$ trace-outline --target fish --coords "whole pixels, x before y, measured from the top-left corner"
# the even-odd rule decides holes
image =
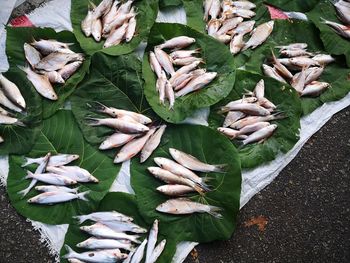
[[[76,199],[87,201],[89,200],[85,197],[91,192],[87,191],[82,193],[75,194],[77,193],[71,193],[59,191],[57,192],[45,192],[41,194],[35,196],[27,200],[28,203],[45,204],[53,204],[67,202]]]
[[[295,71],[299,71],[303,68],[298,66],[297,66],[293,64],[290,62],[290,58],[278,58],[277,60],[284,65],[289,69]]]
[[[147,233],[147,229],[143,228],[138,225],[128,221],[129,222],[113,221],[106,221],[102,220],[101,223],[114,230],[114,231],[121,232],[131,232],[139,234]]]
[[[174,48],[178,49],[186,47],[196,42],[195,38],[184,36],[178,36],[165,41],[164,43],[157,46],[156,49],[166,49],[164,48],[170,49],[174,49]]]
[[[324,70],[324,67],[310,67],[312,68],[307,68],[305,73],[306,75],[305,86],[313,81],[317,80],[322,74]],[[302,72],[298,72],[300,73],[296,73],[293,78],[295,79],[299,78],[300,74],[302,74]]]
[[[190,180],[194,182],[200,186],[200,187],[206,191],[207,191],[211,190],[205,182],[207,180],[200,177],[190,170],[183,166],[169,159],[161,157],[157,157],[155,158],[154,159],[155,163],[161,168],[167,170],[172,173],[181,176]]]
[[[50,82],[51,83],[55,83],[64,84],[65,82],[66,81],[62,78],[61,74],[56,71],[45,72],[44,70],[43,74],[47,76]]]
[[[272,52],[272,56],[274,67],[283,77],[287,79],[291,79],[293,78],[293,74],[278,60],[277,59],[273,51]]]
[[[272,102],[266,98],[265,97],[263,98],[259,101],[259,105],[260,105],[272,112],[273,111],[278,107]]]
[[[9,116],[0,114],[0,125],[15,125],[25,127],[25,124],[21,121],[14,117]]]
[[[209,17],[210,15],[211,19],[215,19],[219,17],[221,9],[221,5],[220,0],[213,0],[209,10]]]
[[[101,17],[105,14],[108,13],[111,8],[113,4],[113,0],[102,0],[99,4],[99,5],[94,8],[92,13],[93,19],[97,19]]]
[[[322,22],[323,23],[327,25],[333,29],[337,34],[345,38],[350,39],[350,27],[348,26],[343,25],[338,23],[327,20],[323,18],[321,18]]]
[[[208,21],[209,19],[209,11],[211,7],[213,0],[205,0],[203,4],[204,10],[204,15],[203,20]]]
[[[259,100],[255,97],[254,96],[250,97],[244,97],[244,98],[233,101],[230,102],[225,105],[224,107],[230,107],[237,104],[246,103],[254,103],[258,101]],[[254,95],[254,93],[251,94]]]
[[[94,237],[90,237],[90,238],[84,241],[77,244],[76,246],[80,248],[89,249],[93,249],[91,250],[98,249],[122,249],[130,251],[134,249],[133,246],[129,240],[124,240],[104,239],[99,239]]]
[[[292,79],[291,86],[300,94],[303,90],[305,86],[306,82],[307,75],[306,72],[306,68],[303,68],[302,72]]]
[[[243,140],[242,144],[245,145],[256,142],[260,142],[259,143],[264,141],[272,135],[277,128],[277,126],[276,124],[272,124],[255,132],[250,135],[244,140]]]
[[[257,6],[253,3],[249,1],[229,1],[232,2],[232,5],[239,8],[246,9],[255,9],[256,7]]]
[[[157,59],[160,64],[164,70],[166,72],[171,75],[173,75],[175,72],[171,59],[168,54],[161,49],[159,48],[155,48],[154,51]]]
[[[112,230],[112,229],[100,223],[95,223],[94,225],[88,226],[81,226],[80,229],[81,230],[88,233],[88,234],[101,238],[111,239],[115,239],[119,240],[120,239],[124,239],[129,240],[135,243],[140,243],[138,240],[139,236],[137,235],[130,235]]]
[[[153,251],[152,255],[148,263],[155,263],[163,251],[165,247],[166,243],[166,239],[163,239],[155,248]]]
[[[274,25],[274,21],[269,21],[258,26],[253,32],[251,37],[245,45],[245,47],[241,50],[243,51],[247,50],[249,48],[255,49],[258,46],[265,42],[272,32],[273,30]]]
[[[200,89],[207,85],[213,80],[216,78],[217,74],[216,72],[207,72],[193,79],[183,88],[177,92],[175,93],[175,97],[179,97],[183,96]]]
[[[128,26],[128,21],[135,16],[135,13],[133,12],[131,13],[121,14],[116,17],[111,23],[107,24],[104,25],[103,30],[101,28],[101,32],[104,34],[107,34],[114,31],[114,29],[115,29],[122,26],[122,25],[126,25],[127,28]]]
[[[124,24],[112,32],[110,34],[106,40],[103,46],[103,48],[107,48],[112,46],[119,45],[123,39],[126,33],[127,27],[128,27],[128,23],[124,23]]]
[[[69,178],[78,182],[85,182],[85,183],[89,182],[98,183],[99,181],[98,179],[93,176],[90,172],[85,169],[78,166],[47,166],[46,169],[49,172],[65,176]]]
[[[9,80],[4,76],[1,73],[0,76],[0,88],[7,98],[18,107],[24,109],[26,108],[26,104],[25,100],[22,95],[20,90],[19,89],[16,84]]]
[[[292,57],[307,56],[313,56],[313,53],[306,51],[308,50],[296,48],[291,48],[293,49],[289,49],[281,50],[280,53],[281,55],[292,58]]]
[[[116,211],[108,211],[104,212],[96,212],[86,215],[74,216],[74,218],[78,220],[78,224],[81,224],[87,220],[91,220],[96,222],[105,221],[103,222],[110,221],[130,222],[134,221],[133,220],[133,218],[125,215]]]
[[[228,127],[233,123],[246,116],[247,115],[239,111],[229,111],[225,118],[223,125],[224,128]]]
[[[182,82],[175,85],[174,83],[173,87],[176,92],[177,91],[183,88],[194,78],[202,75],[206,73],[206,69],[202,69],[202,68],[193,71],[186,75],[189,76],[183,81]]]
[[[232,140],[238,137],[239,135],[240,137],[240,131],[236,130],[226,127],[219,127],[218,126],[217,131],[221,133]]]
[[[75,44],[73,43],[66,43],[60,42],[56,40],[51,40],[53,39],[47,40],[41,39],[38,41],[37,42],[34,38],[33,41],[30,45],[37,49],[42,55],[47,55],[54,52],[60,52],[63,50],[69,49],[69,46]]]
[[[0,135],[0,143],[4,142],[3,136],[2,138]]]
[[[0,113],[1,115],[12,116],[12,114],[6,110],[4,108],[0,107]]]
[[[173,173],[167,170],[157,167],[148,167],[147,170],[156,178],[165,182],[169,184],[176,184],[185,185],[190,187],[197,191],[199,193],[201,193],[206,190],[202,188],[194,182],[193,181],[189,179]]]
[[[82,64],[84,62],[80,61],[75,61],[66,65],[58,71],[58,74],[65,80],[66,80],[72,76]]]
[[[262,65],[264,74],[269,77],[273,78],[279,81],[287,84],[287,83],[282,76],[281,76],[277,73],[275,69],[265,64]]]
[[[148,239],[146,251],[146,254],[145,263],[149,263],[150,260],[152,255],[157,241],[158,233],[158,219],[154,220],[152,227],[149,234]]]
[[[41,162],[37,168],[36,167],[35,174],[40,174],[44,173],[47,165],[51,157],[51,152],[47,153],[45,157],[43,157]],[[36,184],[38,180],[34,179],[33,178],[31,182],[29,185],[26,189],[20,191],[17,193],[23,197],[26,196],[29,192]]]
[[[239,8],[235,7],[233,7],[223,13],[223,17],[226,18],[231,18],[236,16],[244,18],[249,19],[255,16],[257,14],[253,11],[248,9]]]
[[[48,55],[41,60],[40,61],[40,62],[36,64],[36,69],[39,69],[47,71],[52,71],[59,70],[65,66],[68,63],[72,61],[82,61],[84,57],[83,58],[83,54],[79,53],[69,53],[53,52]]]
[[[119,9],[118,10],[118,15],[123,14],[129,13],[131,9],[132,3],[133,5],[134,0],[129,0],[120,5]]]
[[[274,47],[277,48],[281,50],[299,49],[305,49],[309,46],[308,45],[307,43],[294,43],[287,45],[282,45]]]
[[[126,258],[128,254],[121,253],[119,249],[103,250],[93,251],[89,251],[81,253],[78,253],[73,250],[67,245],[65,245],[65,249],[67,250],[67,254],[63,256],[63,258],[68,259],[72,258],[88,262],[100,263],[98,262],[111,263],[118,262]]]
[[[175,96],[173,88],[169,81],[166,81],[165,88],[165,95],[169,102],[169,109],[173,109],[175,101]]]
[[[130,263],[133,256],[135,252],[135,251],[136,250],[132,251],[128,254],[127,258],[122,262],[124,263]]]
[[[193,73],[192,72],[190,73],[183,74],[173,80],[173,82],[168,81],[171,84],[175,91],[176,91],[184,87],[193,77]]]
[[[140,246],[136,249],[134,254],[130,262],[131,263],[140,263],[142,260],[144,254],[144,250],[147,243],[147,239],[148,238],[144,239]]]
[[[13,111],[18,112],[22,112],[23,110],[23,109],[17,106],[11,101],[10,101],[4,93],[0,87],[0,104]]]
[[[195,191],[192,187],[184,185],[178,185],[173,184],[169,185],[163,185],[156,188],[156,190],[166,195],[171,196],[179,196],[187,194]]]
[[[161,73],[161,77],[157,79],[156,84],[156,89],[159,93],[159,99],[160,103],[164,105],[165,97],[165,93],[166,83],[168,82],[167,79],[165,71],[162,70]]]
[[[249,33],[253,30],[255,23],[255,21],[253,20],[251,21],[245,21],[241,23],[234,29],[233,30],[232,34],[235,35],[235,34],[244,35]]]
[[[26,175],[25,179],[35,179],[42,182],[53,185],[65,186],[68,185],[73,185],[77,183],[76,181],[69,178],[69,177],[52,173],[47,173],[35,174],[31,173],[33,172],[27,171],[27,177]]]
[[[145,162],[159,145],[161,141],[161,139],[164,133],[167,126],[165,125],[161,125],[157,130],[148,140],[144,146],[141,151],[140,160],[141,163]]]
[[[262,100],[264,98],[265,94],[265,84],[264,79],[261,79],[256,85],[254,89],[254,94],[258,101]]]
[[[37,186],[34,188],[38,191],[43,192],[61,192],[72,193],[77,194],[78,192],[78,188],[70,188],[62,186],[46,185],[40,185],[42,186]]]
[[[162,78],[161,77],[162,68],[157,59],[154,53],[155,52],[150,51],[149,58],[150,65],[152,70],[157,76],[158,78]]]
[[[125,116],[127,116],[131,118],[137,122],[141,124],[148,124],[152,122],[152,120],[148,117],[142,114],[127,110],[119,109],[111,107],[109,107],[99,102],[95,102],[96,106],[95,104],[94,109],[98,112],[104,113],[109,115],[112,117],[117,118],[121,118]]]
[[[207,213],[216,218],[221,219],[222,215],[218,212],[222,210],[221,208],[215,206],[207,205],[192,201],[190,199],[182,198],[178,198],[176,199],[170,199],[163,203],[157,206],[156,211],[164,213],[180,215],[184,215],[196,213]]]
[[[315,56],[311,58],[316,61],[320,64],[322,65],[326,65],[331,63],[335,61],[335,57],[334,59],[331,55],[323,54],[318,54],[316,55]]]
[[[215,37],[217,35],[217,31],[218,31],[221,25],[221,20],[217,19],[211,19],[207,25],[206,27],[208,35]]]
[[[195,54],[199,54],[201,52],[201,48],[195,48],[197,49],[189,50],[178,50],[174,51],[171,53],[170,54],[170,58],[174,60],[175,59],[180,58],[184,58],[189,57]]]
[[[131,122],[127,120],[120,118],[106,118],[102,119],[94,118],[87,118],[88,124],[92,126],[106,126],[119,130],[120,132],[127,133],[133,133],[131,134],[137,133],[141,133],[149,131],[149,128],[141,123]]]
[[[216,34],[219,35],[225,34],[229,31],[237,27],[237,25],[244,21],[242,17],[234,17],[229,19],[228,19],[223,22],[221,27],[217,32]]]
[[[242,34],[238,34],[233,37],[230,43],[230,50],[231,54],[235,55],[240,52],[245,45],[243,38],[245,36]]]
[[[118,14],[118,10],[120,2],[121,1],[113,1],[113,3],[109,11],[103,15],[102,20],[104,25],[111,23],[115,18]]]
[[[305,86],[304,90],[301,92],[301,96],[309,96],[313,97],[318,96],[328,88],[330,87],[330,84],[326,82],[322,82],[314,81],[309,84]]]
[[[135,16],[134,16],[130,18],[128,26],[126,32],[125,36],[125,40],[127,43],[131,41],[135,33],[137,24],[137,21]]]
[[[203,59],[201,58],[195,57],[189,56],[191,57],[181,58],[177,58],[173,60],[172,61],[173,64],[177,66],[183,66],[188,65],[196,61],[199,61],[200,63],[204,63]]]
[[[250,125],[259,122],[265,122],[282,119],[286,118],[286,116],[280,113],[275,113],[277,114],[273,114],[266,116],[249,116],[242,119],[230,125],[231,128],[239,130],[248,125]]]
[[[50,157],[47,165],[52,166],[62,166],[70,163],[79,158],[79,155],[75,154],[58,154],[54,155],[51,155]],[[25,167],[31,164],[42,164],[46,159],[46,155],[45,157],[33,158],[25,158],[25,163],[20,167]]]
[[[341,1],[333,2],[333,4],[336,9],[338,17],[341,21],[347,25],[350,25],[350,3],[346,1],[340,0]]]
[[[147,134],[139,138],[135,139],[124,145],[115,157],[114,162],[115,163],[120,163],[130,159],[139,153],[142,149],[146,143],[149,138],[153,135],[156,129],[155,128],[151,128],[147,133]]]
[[[271,124],[268,122],[259,122],[249,125],[246,126],[239,130],[239,134],[237,135],[246,135],[252,133],[269,126]]]
[[[228,107],[225,106],[221,108],[222,113],[223,112],[234,111],[240,111],[244,113],[249,115],[260,116],[266,116],[271,114],[270,111],[259,105],[250,103],[236,103],[238,104],[234,104]]]
[[[230,42],[232,38],[231,35],[227,35],[228,34],[224,35],[215,35],[215,38],[222,43],[225,43],[226,44]]]
[[[99,149],[102,150],[106,150],[119,147],[125,144],[134,139],[137,135],[133,134],[126,134],[117,132],[112,135],[108,137],[100,144]]]
[[[35,65],[41,60],[41,56],[40,52],[39,52],[33,47],[29,44],[28,43],[24,43],[24,49],[25,57],[28,62],[32,67],[33,68],[35,68]]]
[[[190,72],[198,66],[201,62],[200,61],[196,61],[188,65],[182,67],[175,72],[169,80],[171,84],[172,83],[175,79],[183,74],[186,74]]]
[[[93,13],[92,8],[91,10],[89,6],[88,11],[88,12],[86,16],[82,21],[81,24],[81,28],[85,36],[87,37],[91,36],[92,32]]]
[[[182,151],[178,150],[174,148],[169,148],[169,152],[173,159],[185,167],[193,171],[206,172],[216,172],[220,173],[224,172],[224,168],[228,165],[214,165],[202,162],[202,161],[191,155]]]
[[[70,258],[66,260],[70,263],[86,263],[78,259],[72,258]]]

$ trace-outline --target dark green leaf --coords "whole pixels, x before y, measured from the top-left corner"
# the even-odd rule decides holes
[[[183,120],[192,114],[195,110],[212,105],[228,95],[233,86],[235,77],[234,68],[235,70],[233,59],[229,51],[225,46],[214,39],[184,25],[176,24],[157,23],[152,29],[144,57],[143,62],[143,77],[145,81],[145,95],[152,108],[160,117],[168,122],[177,123]],[[189,48],[201,48],[201,52],[200,56],[205,59],[205,67],[208,72],[217,72],[218,76],[208,85],[204,88],[198,91],[176,99],[173,111],[168,109],[170,104],[162,105],[159,102],[159,96],[155,87],[156,77],[151,69],[148,58],[149,51],[153,49],[155,45],[162,43],[166,40],[181,35],[189,36],[195,38],[197,42]]]
[[[79,192],[91,191],[88,195],[89,201],[74,200],[69,202],[53,205],[42,205],[28,204],[26,200],[40,193],[35,190],[31,190],[23,200],[17,192],[24,189],[30,184],[30,180],[23,180],[26,175],[26,170],[20,166],[24,163],[23,157],[15,156],[11,156],[9,174],[7,181],[7,189],[11,203],[22,216],[48,224],[56,224],[69,223],[73,215],[88,213],[97,209],[100,201],[108,192],[120,169],[120,166],[114,165],[108,157],[98,152],[92,147],[84,141],[82,134],[81,134],[72,114],[70,111],[60,110],[49,119],[43,121],[43,127],[37,140],[32,150],[27,156],[34,158],[46,155],[49,151],[53,154],[60,153],[64,153],[79,154],[80,158],[72,164],[86,169],[101,181],[97,184],[85,183],[79,185]]]
[[[175,127],[169,127],[163,136],[161,145],[150,158],[142,165],[138,162],[132,161],[131,166],[131,184],[136,193],[139,210],[147,223],[151,224],[154,219],[158,218],[163,226],[161,231],[164,236],[170,236],[179,241],[183,240],[201,242],[208,242],[220,239],[228,239],[232,234],[234,230],[236,222],[236,218],[239,208],[239,202],[241,183],[240,163],[237,150],[228,139],[208,127],[188,125],[178,125]],[[171,147],[178,149],[190,154],[207,163],[214,164],[228,164],[227,173],[217,173],[201,174],[201,176],[210,178],[208,184],[212,186],[213,191],[207,193],[201,196],[194,194],[189,197],[193,200],[220,207],[223,209],[220,213],[223,215],[223,219],[217,219],[208,214],[172,215],[158,212],[154,209],[169,198],[156,191],[157,187],[164,184],[149,174],[147,167],[156,165],[153,161],[153,157],[161,157],[172,158],[167,150]],[[169,262],[163,254],[158,262]]]
[[[337,17],[335,9],[330,0],[319,1],[319,4],[311,11],[307,15],[310,20],[314,23],[320,31],[320,36],[322,40],[325,47],[325,50],[335,55],[346,55],[347,64],[350,68],[350,41],[336,34],[334,30],[327,25],[322,22],[321,18],[337,23],[341,23]]]
[[[228,102],[242,98],[245,89],[253,91],[258,81],[264,78],[265,84],[265,96],[276,105],[278,105],[278,111],[281,111],[288,116],[286,119],[276,121],[278,128],[273,135],[268,140],[261,144],[250,144],[239,149],[239,155],[241,159],[242,168],[253,168],[266,162],[274,160],[278,153],[282,152],[285,153],[291,149],[299,139],[300,118],[301,112],[300,99],[293,88],[270,78],[262,76],[258,74],[252,73],[245,71],[237,70],[236,83],[231,93],[223,100],[211,107],[211,113],[209,117],[209,125],[213,128],[221,127],[224,120],[224,115],[218,114],[217,112],[221,106],[225,106]]]
[[[320,0],[273,0],[266,0],[267,4],[270,4],[285,11],[303,12],[307,12],[309,11],[317,5]]]
[[[131,42],[122,44],[115,46],[103,49],[103,45],[104,41],[100,41],[98,44],[92,37],[87,38],[83,33],[81,29],[81,22],[87,14],[88,10],[88,0],[81,1],[72,1],[71,12],[71,19],[73,27],[73,32],[77,38],[81,46],[85,51],[87,53],[91,55],[97,51],[101,51],[107,54],[112,55],[120,55],[129,53],[136,49],[142,41],[146,40],[150,30],[157,16],[158,10],[158,0],[150,0],[144,1],[140,0],[136,0],[134,4],[137,8],[138,14],[136,18],[137,20],[136,34]],[[94,3],[97,4],[101,2],[101,0],[95,0]]]
[[[162,8],[173,7],[182,5],[182,0],[160,0],[159,3],[159,7]]]
[[[35,38],[36,40],[43,39],[53,39],[67,43],[74,43],[69,47],[74,51],[79,53],[83,52],[75,38],[71,32],[65,31],[57,33],[52,29],[48,28],[19,28],[7,27],[7,43],[6,50],[10,66],[10,69],[16,69],[17,65],[24,66],[26,63],[23,47],[24,43],[31,43]],[[44,119],[49,117],[62,107],[65,101],[75,89],[78,83],[83,79],[86,72],[88,71],[90,63],[90,58],[86,56],[85,61],[75,74],[68,79],[64,85],[60,84],[54,84],[53,87],[54,87],[59,99],[56,101],[51,101],[44,98],[42,99],[43,105],[43,117]],[[33,86],[28,80],[28,85]]]

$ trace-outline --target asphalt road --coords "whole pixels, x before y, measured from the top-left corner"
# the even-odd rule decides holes
[[[297,156],[271,184],[258,194],[241,210],[236,230],[232,238],[228,241],[221,241],[198,246],[197,250],[185,262],[190,263],[198,262],[202,263],[261,262],[350,262],[350,120],[350,107],[336,115],[317,133],[310,139]],[[48,251],[40,241],[40,236],[23,217],[17,214],[10,204],[4,188],[0,186],[0,263],[38,263],[53,262],[53,258],[49,255]],[[13,18],[37,6],[42,1],[30,1],[21,6],[13,13]]]

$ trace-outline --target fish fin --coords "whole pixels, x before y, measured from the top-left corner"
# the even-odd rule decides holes
[[[25,179],[32,178],[33,178],[33,174],[34,175],[31,171],[27,170],[27,174],[25,178]]]
[[[17,65],[17,69],[18,68],[26,73],[28,73],[29,67],[28,65],[25,66]]]
[[[245,93],[243,93],[243,96],[242,101],[245,97],[246,96],[254,96],[254,92],[251,91],[245,88],[245,90],[244,88]]]
[[[35,162],[33,158],[30,158],[26,157],[25,159],[25,163],[21,165],[21,167],[25,167],[29,165],[34,163]]]
[[[223,210],[222,208],[214,206],[208,206],[210,207],[210,211],[209,209],[208,213],[216,218],[221,219],[224,217],[219,213],[218,212]]]
[[[66,244],[64,246],[67,252],[67,254],[62,257],[65,258],[71,258],[75,256],[76,255],[78,254],[71,248]]]
[[[78,224],[82,224],[84,222],[88,219],[85,215],[80,215],[82,216],[76,216],[72,217],[75,218],[78,222]]]
[[[224,107],[226,106],[222,107],[221,107],[219,111],[216,113],[220,114],[225,113],[230,111],[229,107]]]
[[[89,201],[86,196],[92,191],[88,191],[81,193],[77,194],[78,198],[79,199],[85,201]]]
[[[27,188],[24,189],[18,192],[16,193],[20,195],[21,195],[22,198],[26,196],[35,185],[37,181],[33,179]]]
[[[215,167],[213,171],[213,172],[224,173],[225,173],[228,167],[228,164],[218,164],[220,165],[215,165]]]
[[[96,6],[93,2],[89,0],[88,2],[90,3],[88,3],[92,8],[93,9],[97,8],[96,7]]]
[[[199,184],[197,184],[198,186],[199,187],[206,192],[210,192],[212,190],[210,188],[206,183],[202,182]],[[202,181],[208,180],[210,180],[206,178]]]
[[[22,127],[26,127],[26,125],[21,121],[17,121],[15,124]]]
[[[139,240],[137,239],[141,237],[140,235],[134,235],[132,239],[133,242],[137,244],[141,244],[142,242]]]
[[[95,118],[90,117],[86,117],[85,119],[87,124],[91,126],[99,126],[100,124],[99,125],[99,120]]]

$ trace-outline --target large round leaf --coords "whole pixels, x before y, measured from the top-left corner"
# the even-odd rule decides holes
[[[32,189],[24,199],[17,192],[24,189],[30,184],[30,180],[24,180],[26,173],[26,169],[21,167],[24,161],[23,157],[15,156],[10,156],[10,167],[7,182],[7,188],[11,203],[21,215],[30,219],[50,224],[56,224],[67,223],[71,221],[72,216],[79,214],[89,213],[97,208],[100,200],[104,197],[109,190],[121,167],[113,164],[108,157],[100,153],[86,143],[70,111],[61,110],[51,117],[43,122],[43,127],[37,140],[32,150],[27,156],[32,157],[39,157],[44,155],[49,152],[53,154],[62,153],[79,154],[80,158],[71,165],[78,165],[87,170],[97,178],[99,179],[99,183],[95,184],[87,183],[79,184],[79,192],[91,191],[87,196],[89,201],[74,200],[64,203],[52,205],[42,205],[28,204],[26,200],[40,193]]]
[[[334,22],[338,23],[342,23],[337,17],[335,8],[330,1],[326,0],[322,0],[314,9],[307,14],[308,18],[314,23],[320,31],[320,36],[322,40],[326,50],[332,54],[337,55],[346,55],[347,64],[350,68],[350,40],[344,38],[339,35],[330,27],[322,22],[321,18]]]
[[[107,54],[114,55],[120,55],[129,53],[136,49],[142,41],[146,40],[152,26],[157,16],[158,10],[158,0],[149,0],[145,1],[139,0],[134,1],[134,5],[137,9],[138,14],[136,17],[137,21],[136,34],[133,38],[129,43],[123,43],[119,45],[107,48],[103,48],[104,40],[97,42],[91,37],[86,37],[83,33],[81,29],[81,21],[87,16],[89,0],[83,0],[81,1],[72,1],[71,12],[71,19],[73,27],[73,32],[77,38],[81,46],[87,54],[92,54],[98,51],[101,51]],[[95,0],[94,3],[99,4],[102,0]]]
[[[315,7],[320,0],[273,0],[267,0],[266,2],[281,9],[285,11],[305,12],[311,11],[310,10]]]
[[[243,93],[247,90],[253,91],[257,83],[263,78],[265,82],[265,96],[276,105],[278,105],[278,111],[281,111],[288,117],[284,119],[272,122],[278,124],[278,128],[273,135],[273,136],[263,143],[259,144],[252,144],[239,148],[239,153],[242,168],[253,168],[266,162],[271,161],[281,152],[285,153],[291,149],[299,139],[299,134],[301,110],[300,100],[294,89],[288,85],[285,85],[273,79],[257,74],[245,71],[237,70],[236,83],[231,93],[223,100],[211,107],[211,112],[209,116],[209,125],[214,128],[222,127],[225,117],[224,115],[217,113],[220,108],[231,101],[242,98]]]
[[[42,100],[40,96],[31,85],[27,81],[25,73],[17,68],[10,68],[10,70],[3,75],[14,82],[20,90],[26,102],[26,112],[22,114],[16,114],[16,117],[25,124],[25,127],[12,125],[0,125],[0,136],[2,136],[4,140],[0,145],[0,154],[3,155],[11,153],[16,154],[23,154],[29,152],[39,134],[41,128],[42,108]]]
[[[315,52],[327,53],[324,49],[322,42],[319,37],[319,32],[313,24],[308,22],[292,20],[293,21],[279,20],[275,22],[275,29],[265,45],[254,54],[245,65],[247,70],[254,71],[262,74],[262,70],[261,67],[267,58],[271,58],[271,51],[275,46],[293,43],[304,42],[308,44],[308,51]],[[344,97],[350,90],[350,83],[348,80],[348,75],[350,71],[347,67],[343,57],[341,56],[337,58],[336,62],[327,65],[324,72],[320,78],[320,81],[325,81],[331,84],[331,88],[326,91],[316,98],[304,97],[301,98],[303,115],[307,115],[326,102],[338,100]],[[275,49],[275,53],[277,54],[279,50]]]
[[[107,106],[128,110],[145,114],[154,119],[155,114],[151,110],[144,97],[142,86],[143,82],[141,76],[141,63],[135,55],[128,55],[115,57],[100,53],[96,53],[92,58],[92,64],[90,72],[80,84],[78,88],[71,98],[72,106],[72,110],[83,134],[86,140],[90,143],[95,146],[99,145],[108,135],[111,135],[114,131],[110,128],[101,126],[95,127],[90,126],[86,120],[87,117],[106,118],[110,116],[95,111],[88,105],[95,105],[95,102],[99,102]],[[116,150],[110,150],[109,153],[112,154]]]
[[[36,40],[43,39],[53,39],[67,43],[74,43],[69,47],[74,51],[79,53],[83,52],[74,36],[71,32],[65,31],[57,33],[52,29],[46,28],[19,28],[7,27],[7,36],[6,51],[11,69],[17,69],[17,65],[23,66],[27,64],[25,57],[23,47],[24,43],[31,43],[35,38]],[[83,79],[86,72],[88,71],[90,63],[90,57],[85,57],[85,60],[82,66],[68,79],[64,85],[60,84],[54,84],[53,86],[58,96],[58,101],[52,101],[44,98],[42,99],[43,109],[43,117],[44,119],[49,117],[62,107],[65,101],[75,89],[78,83]],[[33,86],[27,79],[28,85]]]
[[[233,59],[229,51],[225,46],[214,39],[184,25],[176,24],[158,23],[152,28],[142,65],[143,77],[145,81],[145,93],[147,100],[153,109],[160,117],[168,122],[177,123],[183,120],[192,114],[195,110],[212,105],[228,95],[232,88],[234,83],[235,76]],[[176,36],[187,36],[195,38],[196,42],[189,48],[201,48],[200,56],[204,59],[206,68],[208,72],[218,72],[217,76],[210,84],[198,91],[176,99],[173,110],[169,110],[169,104],[161,105],[159,102],[159,96],[156,90],[156,76],[151,69],[149,62],[149,51],[153,50],[154,46],[158,45]]]
[[[220,239],[228,239],[232,234],[235,228],[236,218],[239,208],[239,202],[241,183],[241,176],[239,156],[236,149],[229,140],[214,130],[203,126],[178,125],[175,127],[170,127],[165,133],[162,139],[163,142],[167,142],[157,149],[152,156],[142,165],[137,162],[132,161],[131,166],[131,184],[136,193],[139,210],[147,223],[151,223],[154,219],[158,218],[162,225],[162,234],[166,236],[171,236],[178,240],[184,240],[200,242],[208,242]],[[207,163],[214,164],[227,164],[227,171],[224,173],[215,173],[201,174],[201,176],[210,178],[209,184],[213,190],[201,196],[195,194],[191,195],[190,199],[200,202],[220,207],[223,209],[220,213],[223,215],[223,219],[218,219],[208,214],[172,215],[158,212],[155,210],[157,206],[164,202],[169,198],[155,190],[159,186],[165,184],[155,178],[147,172],[147,167],[156,166],[153,160],[154,157],[162,157],[171,158],[169,151],[170,147],[175,148],[190,154]],[[162,262],[168,262],[164,260]]]

